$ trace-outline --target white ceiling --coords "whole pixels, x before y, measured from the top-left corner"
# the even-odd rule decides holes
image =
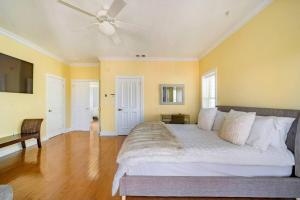
[[[198,58],[207,52],[228,35],[235,30],[269,4],[270,0],[127,0],[127,5],[116,18],[137,25],[137,27],[129,27],[118,31],[120,37],[122,41],[121,45],[116,45],[109,39],[97,30],[97,27],[82,28],[96,21],[95,19],[82,14],[60,4],[55,0],[0,0],[0,27],[21,37],[54,54],[68,63],[85,62],[96,62],[99,57],[123,57],[133,57],[137,54],[145,54],[149,57],[170,58],[184,59],[185,58]],[[112,0],[72,0],[73,3],[91,12],[96,13],[101,7],[101,3],[110,4]],[[226,11],[230,11],[230,15],[226,16]]]

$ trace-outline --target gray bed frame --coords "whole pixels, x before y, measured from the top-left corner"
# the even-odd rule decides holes
[[[294,153],[296,163],[294,168],[293,173],[290,177],[212,177],[197,177],[175,176],[129,176],[125,175],[121,178],[119,192],[123,199],[126,199],[126,196],[159,196],[163,197],[167,196],[184,197],[253,197],[284,198],[300,198],[300,122],[299,118],[300,110],[273,109],[265,108],[239,107],[229,106],[218,106],[218,110],[228,112],[232,109],[240,111],[255,112],[259,115],[264,116],[271,116],[292,117],[296,118],[289,131],[286,143],[290,151]]]

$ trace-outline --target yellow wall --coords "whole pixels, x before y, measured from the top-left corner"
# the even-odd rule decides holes
[[[115,97],[110,95],[106,97],[103,95],[115,93],[115,82],[116,76],[144,76],[144,117],[145,121],[158,120],[160,119],[160,114],[165,113],[179,113],[190,114],[192,122],[195,122],[199,109],[199,95],[200,91],[199,84],[199,66],[197,61],[191,62],[152,61],[101,61],[101,82],[100,86],[101,96],[101,129],[105,131],[115,131]],[[185,105],[159,105],[159,84],[165,84],[163,83],[176,84],[185,84]]]
[[[300,0],[274,0],[272,4],[263,11],[225,41],[200,61],[200,75],[208,71],[213,68],[217,68],[218,78],[218,105],[234,105],[300,109]]]
[[[0,92],[0,138],[20,131],[22,119],[27,118],[35,118],[40,117],[45,119],[46,110],[45,77],[46,73],[60,76],[66,78],[66,103],[67,127],[69,127],[70,99],[69,68],[68,66],[21,44],[7,37],[0,35],[0,52],[26,61],[34,63],[34,86],[33,90],[34,94],[6,93]],[[44,120],[42,130],[42,138],[45,134],[45,122]]]
[[[77,67],[77,66],[75,67],[70,67],[70,79],[86,79],[95,80],[99,80],[100,76],[100,70],[99,66],[83,66]]]

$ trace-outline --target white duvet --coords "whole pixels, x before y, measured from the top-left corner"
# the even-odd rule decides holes
[[[177,152],[173,154],[165,155],[155,154],[144,156],[142,152],[139,156],[137,153],[134,157],[129,157],[125,159],[119,159],[122,162],[118,162],[119,166],[114,179],[112,191],[114,195],[118,189],[120,179],[130,168],[132,166],[138,165],[139,163],[152,162],[174,162],[183,163],[187,162],[190,163],[201,162],[218,164],[245,165],[279,166],[294,166],[294,156],[288,149],[277,149],[273,147],[269,147],[266,151],[262,152],[248,145],[240,146],[232,144],[223,140],[218,137],[217,132],[211,131],[204,131],[200,129],[195,125],[177,125],[173,124],[171,125],[165,125],[168,129],[177,139],[182,147],[180,152]],[[126,147],[121,148],[125,150],[121,153],[126,155]],[[117,156],[121,158],[122,155]]]

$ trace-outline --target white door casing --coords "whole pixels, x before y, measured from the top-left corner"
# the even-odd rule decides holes
[[[61,77],[53,75],[47,74],[46,77],[46,127],[47,137],[50,138],[65,132],[65,79]]]
[[[90,127],[90,123],[92,119],[93,116],[99,116],[99,83],[98,81],[90,80],[72,80],[72,130],[75,130],[88,131]]]
[[[129,76],[121,76],[116,78],[116,107],[115,105],[116,111],[116,129],[118,135],[127,135],[131,129],[139,123],[143,122],[144,118],[143,109],[143,77]]]

